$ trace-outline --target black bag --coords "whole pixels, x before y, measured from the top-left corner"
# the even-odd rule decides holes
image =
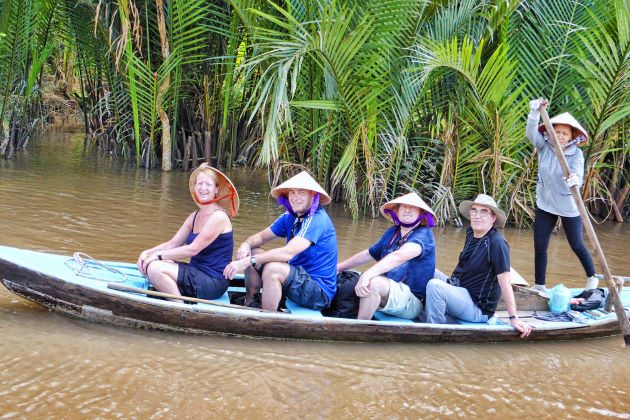
[[[329,307],[323,310],[322,313],[324,316],[341,318],[348,318],[357,319],[358,313],[360,299],[356,294],[355,287],[360,276],[360,273],[353,271],[343,271],[337,275],[337,291]]]

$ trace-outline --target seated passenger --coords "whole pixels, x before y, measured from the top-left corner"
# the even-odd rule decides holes
[[[500,297],[504,299],[512,327],[521,333],[521,337],[527,337],[531,331],[531,326],[519,320],[511,283],[509,247],[503,235],[497,231],[496,227],[504,227],[506,220],[506,214],[498,208],[494,199],[484,194],[479,194],[474,201],[465,201],[460,204],[459,209],[462,215],[472,222],[467,231],[466,240],[457,265],[451,277],[445,281],[437,279],[429,280],[426,292],[426,322],[440,324],[447,323],[447,316],[465,321],[483,323],[493,316]]]
[[[239,272],[245,272],[246,284],[245,306],[255,305],[254,296],[262,289],[262,308],[276,311],[283,293],[291,300],[301,306],[317,310],[328,307],[336,291],[337,240],[333,224],[326,212],[320,205],[328,204],[331,200],[327,193],[307,172],[303,171],[272,190],[271,195],[288,210],[283,214],[270,226],[246,239],[237,250],[237,260],[233,261],[225,268],[224,275],[231,279]],[[285,246],[264,251],[260,247],[278,237],[286,238]]]
[[[227,290],[229,281],[223,276],[223,270],[231,261],[234,246],[232,225],[230,218],[237,214],[239,206],[239,199],[235,188],[229,179],[221,172],[204,162],[190,175],[189,188],[193,199],[200,209],[190,214],[175,235],[169,240],[141,253],[136,264],[142,273],[147,275],[152,285],[159,291],[179,296],[186,296],[207,299],[215,299],[223,295]],[[190,257],[190,263],[175,261]]]
[[[370,320],[377,309],[391,316],[415,320],[422,312],[427,282],[433,277],[435,269],[435,248],[434,237],[431,229],[435,224],[435,215],[429,206],[414,192],[388,202],[381,207],[381,214],[395,222],[375,244],[338,264],[337,271],[341,271],[373,261],[378,261],[360,276],[355,289],[357,296],[361,297],[357,319]]]

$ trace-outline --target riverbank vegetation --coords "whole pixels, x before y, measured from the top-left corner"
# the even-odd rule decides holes
[[[204,159],[224,169],[239,164],[267,166],[271,183],[300,168],[307,168],[336,199],[343,200],[356,216],[361,210],[375,215],[379,204],[393,195],[413,188],[429,200],[442,222],[456,219],[456,204],[482,191],[494,196],[516,226],[528,225],[533,217],[537,158],[524,135],[528,100],[541,96],[550,99],[550,114],[568,111],[584,123],[592,138],[584,148],[588,163],[583,194],[592,214],[621,221],[630,215],[628,180],[630,176],[630,8],[627,0],[437,0],[311,0],[289,1],[235,0],[4,0],[0,6],[0,154],[7,157],[27,143],[35,128],[47,123],[60,108],[79,105],[87,133],[103,150],[141,167],[186,170]],[[65,101],[51,102],[50,91]],[[54,86],[47,94],[45,81]]]

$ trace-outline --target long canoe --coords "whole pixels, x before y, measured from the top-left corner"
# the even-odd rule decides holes
[[[92,267],[90,273],[77,273],[71,257],[8,247],[0,246],[0,280],[7,289],[17,295],[56,311],[89,321],[131,327],[195,334],[242,336],[259,338],[334,341],[381,342],[523,342],[518,334],[509,324],[506,313],[500,306],[492,323],[427,324],[383,316],[378,320],[365,321],[324,317],[321,313],[287,304],[287,309],[277,312],[254,310],[231,304],[228,297],[243,288],[231,287],[222,299],[193,304],[175,302],[154,298],[141,292],[148,289],[149,284],[132,263],[108,262],[103,264],[117,272]],[[593,338],[620,334],[614,311],[609,314],[601,310],[590,311],[582,322],[553,322],[536,319],[532,315],[545,313],[546,299],[515,286],[519,316],[536,328],[526,341],[555,341]],[[625,290],[620,294],[627,314],[630,309],[630,290]],[[140,289],[140,294],[116,289],[129,287]],[[575,295],[582,289],[572,289]]]

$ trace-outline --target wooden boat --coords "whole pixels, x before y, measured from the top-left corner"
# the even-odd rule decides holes
[[[216,301],[194,304],[179,303],[149,297],[142,293],[131,293],[110,288],[111,284],[136,287],[144,290],[148,289],[148,282],[138,271],[134,264],[110,262],[104,264],[108,270],[91,267],[88,272],[77,274],[70,257],[0,246],[0,280],[7,289],[22,297],[57,311],[90,321],[118,325],[195,334],[212,334],[284,339],[376,342],[505,342],[522,340],[509,324],[506,311],[497,311],[495,324],[479,324],[467,323],[436,325],[383,316],[380,320],[364,321],[324,317],[318,312],[299,307],[289,302],[284,312],[272,312],[252,309],[230,304],[228,298],[243,288],[231,287],[226,295]],[[620,333],[615,314],[596,310],[587,315],[585,323],[569,322],[549,322],[532,318],[533,310],[546,310],[546,299],[519,288],[516,292],[519,315],[536,328],[526,341],[568,340],[601,337]],[[621,295],[624,306],[630,309],[630,290],[624,290]]]

